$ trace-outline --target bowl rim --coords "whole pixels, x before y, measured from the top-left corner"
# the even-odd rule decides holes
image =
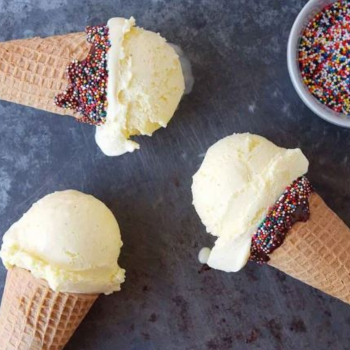
[[[304,6],[295,20],[289,36],[287,48],[287,64],[290,77],[293,85],[299,96],[306,105],[317,115],[323,119],[335,125],[350,128],[350,117],[344,114],[335,112],[317,100],[309,91],[303,81],[297,60],[297,52],[301,33],[305,26],[309,21],[315,14],[311,15],[312,11],[315,10],[315,6],[324,7],[320,5],[320,0],[309,0]],[[328,3],[332,3],[339,0],[329,0]]]

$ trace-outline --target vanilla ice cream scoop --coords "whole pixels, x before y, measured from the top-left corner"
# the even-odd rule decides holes
[[[166,42],[159,34],[136,27],[134,19],[112,18],[107,23],[111,45],[107,55],[107,63],[109,80],[107,86],[107,99],[108,103],[105,123],[96,128],[96,142],[104,153],[109,156],[117,156],[127,152],[131,152],[139,148],[138,143],[129,139],[132,135],[146,135],[151,136],[153,132],[162,127],[166,127],[177,107],[184,92],[185,86],[184,79],[179,58],[173,47]]]
[[[95,138],[97,143],[103,152],[109,156],[118,156],[139,148],[139,144],[129,138],[136,135],[150,135],[161,127],[166,127],[173,115],[180,101],[185,89],[185,81],[179,57],[173,46],[169,44],[158,34],[135,26],[135,20],[132,16],[130,19],[120,18],[111,18],[106,25],[86,28],[87,40],[91,47],[90,52],[84,60],[76,60],[70,63],[67,69],[69,83],[66,90],[56,96],[55,101],[57,106],[67,109],[71,109],[79,115],[81,121],[97,126]]]
[[[47,195],[32,206],[19,221],[13,224],[3,237],[3,243],[0,254],[4,264],[8,269],[15,266],[28,270],[37,278],[45,279],[54,291],[60,292],[94,294],[104,293],[109,294],[120,289],[120,284],[124,282],[125,271],[117,265],[122,243],[118,223],[110,210],[100,201],[92,196],[73,190],[68,190]]]
[[[308,168],[308,161],[300,149],[287,149],[279,147],[261,136],[244,133],[226,137],[210,147],[200,168],[193,178],[192,190],[193,194],[193,204],[208,232],[218,237],[210,253],[207,263],[210,267],[228,272],[234,272],[239,270],[248,262],[252,238],[258,227],[266,215],[269,209],[293,181],[307,172]]]

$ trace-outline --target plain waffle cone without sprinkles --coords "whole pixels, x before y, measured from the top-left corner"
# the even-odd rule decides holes
[[[122,243],[118,224],[112,212],[100,201],[94,197],[74,190],[67,190],[50,194],[37,201],[20,220],[14,223],[4,235],[1,250],[1,258],[8,272],[0,310],[0,350],[60,350],[65,346],[100,294],[110,294],[120,290],[125,278],[125,270],[119,266],[118,259]]]
[[[48,286],[46,281],[35,278],[29,271],[15,267],[8,271],[0,312],[0,350],[17,350],[21,349],[40,350],[62,350],[67,343],[98,297],[98,294],[75,294],[55,292]]]

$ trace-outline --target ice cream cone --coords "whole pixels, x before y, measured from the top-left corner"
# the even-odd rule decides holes
[[[87,26],[84,32],[52,37],[17,40],[0,43],[0,99],[58,114],[74,116],[82,122],[101,127],[96,128],[96,142],[107,156],[117,156],[139,149],[139,144],[129,138],[136,135],[151,135],[161,127],[166,127],[173,116],[185,89],[185,83],[180,60],[175,50],[166,40],[156,33],[137,27],[134,18],[127,19],[115,17],[109,20],[105,25]]]
[[[0,99],[28,106],[63,115],[70,115],[80,118],[74,111],[57,107],[54,103],[54,96],[66,89],[68,82],[66,71],[68,64],[75,59],[81,60],[87,56],[90,46],[86,41],[86,34],[82,32],[58,36],[54,36],[46,38],[36,38],[4,42],[0,43]]]
[[[350,304],[350,230],[345,224],[325,203],[319,195],[313,193],[310,198],[310,219],[306,222],[299,222],[293,225],[282,245],[271,254],[269,264],[289,275],[345,302]]]
[[[8,273],[0,311],[0,350],[58,350],[63,349],[97,298],[98,294],[91,295],[83,294],[75,294],[56,292],[52,291],[44,280],[37,279],[29,272],[23,269],[14,267]]]

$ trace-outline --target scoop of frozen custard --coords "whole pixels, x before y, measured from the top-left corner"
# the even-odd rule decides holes
[[[210,267],[228,272],[234,272],[240,270],[247,262],[249,258],[252,239],[254,234],[270,208],[293,181],[307,172],[308,168],[308,161],[300,149],[287,149],[279,147],[261,136],[244,133],[226,137],[210,147],[200,168],[193,178],[192,190],[193,194],[193,204],[208,232],[218,237],[208,259],[207,263]]]
[[[129,140],[130,136],[137,135],[146,135],[151,136],[153,132],[162,127],[166,127],[173,115],[179,103],[185,88],[184,79],[179,58],[172,47],[158,34],[135,26],[135,22],[133,18],[129,20],[118,18],[112,18],[108,23],[111,46],[108,55],[108,70],[109,78],[107,88],[107,96],[108,102],[106,122],[96,129],[96,141],[106,155],[114,156],[133,151],[140,147],[135,141]]]
[[[81,121],[91,124],[96,125],[96,142],[104,153],[109,156],[118,156],[139,148],[138,143],[129,138],[136,135],[150,135],[161,127],[166,127],[173,115],[180,101],[185,89],[185,83],[179,57],[172,46],[158,34],[135,26],[135,21],[133,17],[129,19],[121,18],[111,18],[105,26],[86,27],[87,40],[91,45],[91,49],[88,55],[84,60],[72,62],[67,68],[69,83],[66,91],[56,96],[55,103],[60,107],[73,110],[81,116]]]
[[[5,233],[1,250],[1,257],[5,266],[9,268],[16,266],[28,270],[37,278],[45,279],[53,291],[75,293],[102,293],[109,294],[120,289],[120,284],[124,282],[125,271],[117,265],[122,243],[118,224],[112,213],[103,203],[92,196],[76,191],[68,190],[48,195],[41,199],[30,208],[28,212]]]

